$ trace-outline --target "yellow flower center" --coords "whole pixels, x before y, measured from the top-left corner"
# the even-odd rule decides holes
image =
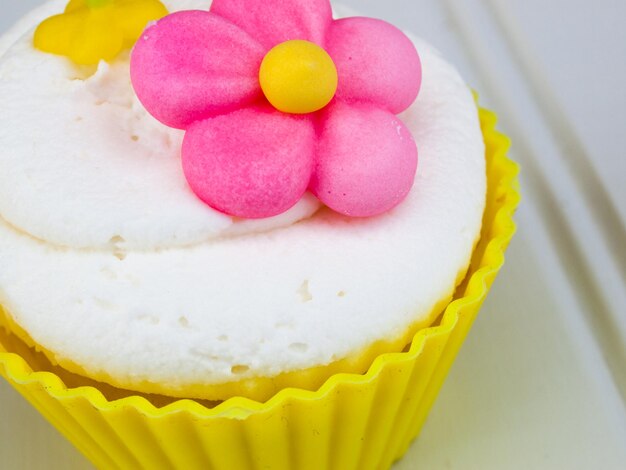
[[[265,57],[261,65],[259,77],[262,90],[271,104],[280,111],[293,114],[306,114],[320,110],[330,103],[336,93],[338,84],[338,75],[336,67],[332,59],[324,49],[313,43],[301,40],[292,40],[280,44],[272,49]]]

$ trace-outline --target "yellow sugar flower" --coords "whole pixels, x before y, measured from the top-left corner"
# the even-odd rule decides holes
[[[49,18],[42,22],[35,31],[34,44],[37,49],[49,53],[65,56],[80,65],[96,65],[100,60],[111,61],[121,52],[132,47],[138,39],[148,23],[166,16],[169,12],[159,0],[70,0],[63,13]]]

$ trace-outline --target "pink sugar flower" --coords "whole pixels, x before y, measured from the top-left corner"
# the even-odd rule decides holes
[[[329,0],[214,0],[210,11],[183,11],[165,17],[148,28],[135,46],[132,54],[131,78],[138,97],[152,115],[166,125],[186,130],[182,151],[182,167],[190,186],[200,199],[219,211],[242,218],[263,218],[281,214],[296,204],[308,189],[333,210],[352,217],[368,217],[386,212],[403,201],[413,185],[417,168],[417,148],[411,133],[396,115],[407,109],[417,98],[421,82],[421,63],[414,45],[400,30],[385,22],[366,18],[333,20]],[[310,113],[278,111],[258,78],[262,65],[272,48],[290,41],[307,41],[322,48],[332,60],[337,79],[328,104]],[[298,101],[304,81],[295,81],[280,92],[288,98]],[[328,79],[323,82],[308,84],[313,94],[328,85]],[[305,63],[315,78],[316,66]],[[278,75],[278,84],[288,79]]]

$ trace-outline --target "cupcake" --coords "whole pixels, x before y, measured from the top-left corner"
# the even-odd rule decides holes
[[[0,250],[1,372],[92,461],[103,468],[254,468],[304,468],[389,467],[414,438],[503,258],[503,251],[514,230],[511,215],[517,200],[514,166],[504,158],[507,140],[495,131],[493,114],[478,111],[470,89],[432,47],[381,21],[363,18],[332,19],[329,1],[272,1],[232,0],[165,2],[146,0],[75,1],[51,2],[32,14],[0,51]]]

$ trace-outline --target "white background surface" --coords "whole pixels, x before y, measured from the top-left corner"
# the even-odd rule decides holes
[[[364,14],[386,19],[429,40],[460,68],[467,81],[481,93],[481,101],[500,112],[502,129],[514,139],[512,156],[521,163],[524,201],[517,218],[520,228],[508,254],[508,261],[450,375],[422,433],[397,469],[626,469],[626,63],[626,3],[622,0],[391,0],[343,0]],[[0,469],[86,469],[90,465],[5,383],[0,381]],[[41,0],[0,0],[0,33]]]

